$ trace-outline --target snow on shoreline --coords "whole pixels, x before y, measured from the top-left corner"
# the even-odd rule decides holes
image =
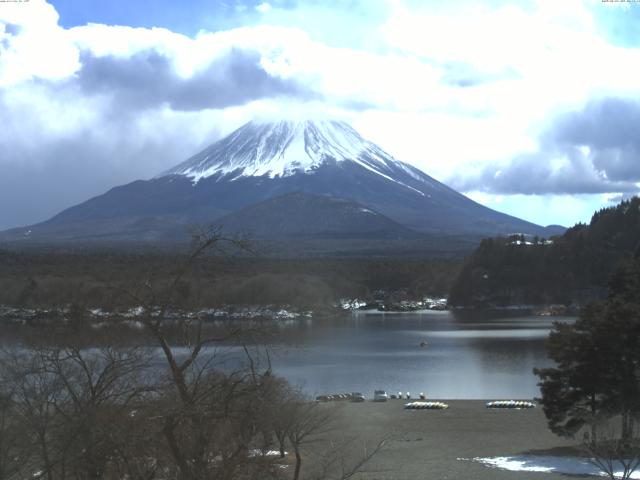
[[[333,307],[348,311],[367,311],[376,312],[374,311],[403,312],[436,311],[443,311],[447,310],[448,304],[448,299],[439,297],[437,298],[425,297],[421,300],[404,300],[393,303],[386,303],[380,300],[374,301],[355,298],[341,298],[338,303]]]
[[[457,460],[478,462],[487,467],[516,472],[531,472],[554,473],[583,476],[605,476],[603,472],[585,458],[544,455],[521,455],[517,456],[493,457],[478,457],[471,459],[459,458]],[[630,478],[635,479],[640,479],[640,471],[635,471]]]
[[[211,308],[191,310],[171,310],[164,313],[167,321],[182,319],[198,319],[210,322],[232,320],[269,320],[286,321],[307,320],[313,317],[313,311],[302,311],[288,307],[274,306],[256,306],[252,307],[233,307]],[[0,305],[0,323],[11,324],[66,322],[75,314],[70,307],[48,308],[22,308]],[[141,306],[124,309],[117,309],[109,311],[98,308],[84,308],[82,314],[86,315],[86,319],[93,322],[100,322],[106,320],[136,321],[144,317],[149,313]],[[155,307],[150,313],[151,317],[156,317],[159,313],[159,307]]]

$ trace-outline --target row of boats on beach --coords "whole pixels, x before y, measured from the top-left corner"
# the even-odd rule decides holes
[[[486,403],[486,407],[489,408],[504,409],[502,408],[520,409],[535,408],[535,403],[528,401],[504,400],[497,401],[491,401]]]
[[[495,409],[524,409],[535,408],[536,404],[534,402],[521,400],[497,400],[485,403],[486,408]],[[321,402],[341,401],[360,402],[364,402],[367,400],[363,394],[359,392],[353,392],[351,393],[342,393],[327,395],[320,395],[316,397],[316,401]],[[425,401],[426,397],[424,393],[419,393],[419,399],[405,404],[405,409],[445,409],[449,408],[448,404],[437,401]],[[371,400],[375,402],[385,402],[388,400],[399,399],[412,400],[410,392],[394,394],[388,394],[383,390],[375,390]]]
[[[524,409],[535,408],[535,403],[528,401],[504,400],[500,400],[496,401],[491,401],[486,403],[486,408],[497,409]],[[416,401],[405,404],[404,409],[445,409],[449,408],[449,405],[443,402],[431,402]]]
[[[415,410],[430,409],[441,410],[448,409],[449,405],[443,402],[428,402],[414,401],[416,402],[411,402],[404,405],[405,409]]]

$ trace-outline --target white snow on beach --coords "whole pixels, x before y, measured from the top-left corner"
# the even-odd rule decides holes
[[[478,462],[488,467],[497,468],[515,472],[519,471],[557,473],[572,475],[581,475],[604,476],[603,472],[584,458],[553,456],[531,455],[521,455],[523,456],[500,457],[493,457],[466,459],[461,458],[458,460],[469,460]],[[630,478],[635,479],[640,479],[640,471],[635,471]]]

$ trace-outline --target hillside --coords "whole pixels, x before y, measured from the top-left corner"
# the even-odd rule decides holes
[[[567,304],[580,304],[605,295],[607,282],[612,272],[621,259],[635,251],[640,246],[640,198],[635,197],[616,206],[596,211],[588,225],[578,224],[568,230],[564,234],[545,241],[535,238],[516,236],[485,239],[464,265],[450,292],[450,304],[458,306],[479,306],[484,307],[523,304],[535,305],[556,303]]]
[[[376,238],[414,239],[420,237],[420,235],[382,215],[355,202],[339,198],[310,194],[302,192],[294,192],[262,201],[220,218],[217,222],[225,231],[238,232],[246,232],[256,237],[265,238],[305,237]]]

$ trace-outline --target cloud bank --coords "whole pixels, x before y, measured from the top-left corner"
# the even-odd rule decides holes
[[[548,196],[598,199],[634,194],[640,182],[639,136],[635,134],[640,116],[639,48],[612,42],[597,24],[602,12],[615,30],[615,18],[606,4],[590,6],[580,2],[466,2],[436,6],[408,0],[340,3],[329,7],[317,2],[268,2],[236,7],[238,17],[226,28],[186,35],[163,28],[136,28],[95,23],[62,28],[56,8],[42,0],[0,5],[0,229],[41,221],[63,209],[125,182],[154,177],[255,116],[336,115],[348,120],[367,137],[405,161],[495,207],[498,197]],[[512,214],[519,214],[517,202],[506,202]]]
[[[638,133],[640,122],[640,102],[634,99],[608,97],[589,102],[583,109],[558,116],[541,136],[539,151],[516,156],[504,163],[490,163],[482,165],[472,174],[452,181],[454,187],[466,191],[470,190],[498,194],[594,194],[615,192],[633,194],[640,191],[640,137]]]

